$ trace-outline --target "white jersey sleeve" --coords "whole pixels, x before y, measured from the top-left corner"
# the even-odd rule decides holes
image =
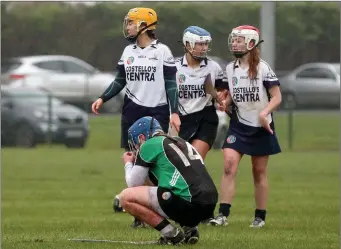
[[[172,72],[173,74],[174,72],[174,68],[176,68],[175,61],[175,60],[170,49],[166,45],[162,44],[163,56],[164,76],[168,75],[169,71],[168,69],[170,68]]]
[[[262,70],[262,79],[264,87],[268,89],[276,85],[280,85],[280,83],[276,75],[269,65],[263,60],[261,60],[260,65],[260,66]]]
[[[117,69],[122,68],[122,66],[124,70],[124,61],[124,60],[126,56],[127,52],[127,50],[129,50],[132,45],[128,45],[124,50],[117,64]]]
[[[220,66],[217,62],[213,61],[211,61],[212,65],[212,70],[214,74],[215,81],[214,84],[215,88],[224,89],[226,89],[227,88],[223,81],[224,75],[223,69]]]

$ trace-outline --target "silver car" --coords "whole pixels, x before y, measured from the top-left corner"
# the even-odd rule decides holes
[[[16,88],[1,86],[1,140],[2,146],[34,147],[38,144],[49,142],[53,143],[64,144],[68,147],[73,148],[81,148],[85,147],[89,135],[88,114],[80,109],[71,105],[65,104],[57,98],[48,96],[45,92],[40,91],[35,88],[20,87]]]
[[[1,84],[13,87],[21,87],[26,86],[31,87],[35,87],[48,92],[66,102],[77,105],[80,107],[90,108],[92,102],[98,98],[105,90],[115,78],[114,74],[102,72],[92,66],[84,61],[71,56],[57,55],[40,55],[36,56],[32,56],[18,57],[1,60]],[[112,99],[104,106],[103,111],[114,113],[121,110],[123,99],[122,95],[119,95]]]
[[[308,63],[300,66],[287,75],[279,79],[281,83],[282,101],[282,108],[325,108],[329,109],[333,108],[340,109],[340,63]]]

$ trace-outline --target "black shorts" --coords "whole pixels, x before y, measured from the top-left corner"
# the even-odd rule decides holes
[[[139,119],[137,119],[132,122],[129,122],[125,121],[122,117],[121,122],[121,148],[123,148],[127,151],[129,151],[128,138],[128,130],[130,127],[130,126],[134,124],[134,122]],[[163,129],[163,130],[166,134],[168,132],[169,122],[169,116],[167,113],[167,116],[162,117],[154,116],[155,119],[157,119]]]
[[[230,122],[230,124],[222,149],[228,148],[232,149],[239,152],[239,153],[244,154],[251,156],[264,156],[276,154],[282,152],[275,132],[273,121],[270,125],[274,132],[274,134],[271,134],[263,128],[256,128],[250,127],[241,123],[234,124]]]
[[[207,106],[201,111],[182,116],[180,116],[181,124],[179,136],[190,143],[196,139],[206,142],[211,148],[216,138],[219,120],[214,106]]]
[[[158,187],[157,191],[157,195],[160,206],[166,215],[171,219],[178,223],[182,226],[187,226],[192,227],[197,226],[200,222],[205,220],[211,217],[214,212],[217,203],[211,204],[199,203],[195,203],[187,201],[176,195],[167,189],[160,187]]]

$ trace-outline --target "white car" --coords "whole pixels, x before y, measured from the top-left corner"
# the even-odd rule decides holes
[[[5,59],[1,61],[1,84],[5,84],[14,87],[20,87],[24,86],[35,87],[50,92],[56,97],[66,102],[89,108],[91,103],[99,97],[115,78],[114,74],[102,72],[92,66],[84,61],[71,56],[57,55],[40,55],[36,56],[16,57],[15,58]],[[123,94],[118,95],[103,106],[104,111],[113,113],[121,110],[123,99]]]

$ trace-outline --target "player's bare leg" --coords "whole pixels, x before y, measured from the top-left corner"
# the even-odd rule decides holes
[[[267,167],[269,156],[253,156],[251,160],[252,162],[252,170],[254,181],[254,191],[256,207],[255,214],[255,218],[250,227],[255,227],[259,228],[265,225],[266,210],[268,195],[268,186],[267,171]]]
[[[144,222],[157,230],[161,232],[162,236],[159,241],[159,243],[164,244],[179,244],[185,241],[185,235],[180,229],[173,226],[166,218],[162,216],[155,210],[151,203],[151,200],[149,192],[150,187],[144,186],[140,186],[124,189],[120,194],[120,199],[122,207],[130,214],[140,220]]]
[[[131,227],[136,228],[144,228],[146,227],[144,223],[145,222],[143,222],[137,218],[135,217],[134,216],[134,220],[131,226]],[[150,179],[149,178],[147,179],[146,180],[144,184],[144,186],[154,186],[154,185]]]
[[[209,150],[210,149],[209,144],[208,144],[205,142],[201,140],[196,139],[194,140],[193,140],[191,144],[192,144],[192,145],[198,152],[201,156],[204,161],[205,159],[205,158]]]
[[[115,212],[125,212],[125,211],[122,207],[120,202],[120,198],[119,195],[116,195],[114,201],[114,203],[113,208]],[[131,226],[131,227],[136,228],[144,228],[146,227],[144,223],[135,217],[134,216],[134,220]],[[155,186],[149,178],[145,181],[144,186]]]
[[[226,148],[223,150],[224,156],[224,169],[221,181],[220,203],[219,212],[218,216],[209,223],[215,225],[227,225],[227,218],[229,215],[232,201],[235,195],[235,180],[237,172],[238,165],[243,155],[232,149]]]

